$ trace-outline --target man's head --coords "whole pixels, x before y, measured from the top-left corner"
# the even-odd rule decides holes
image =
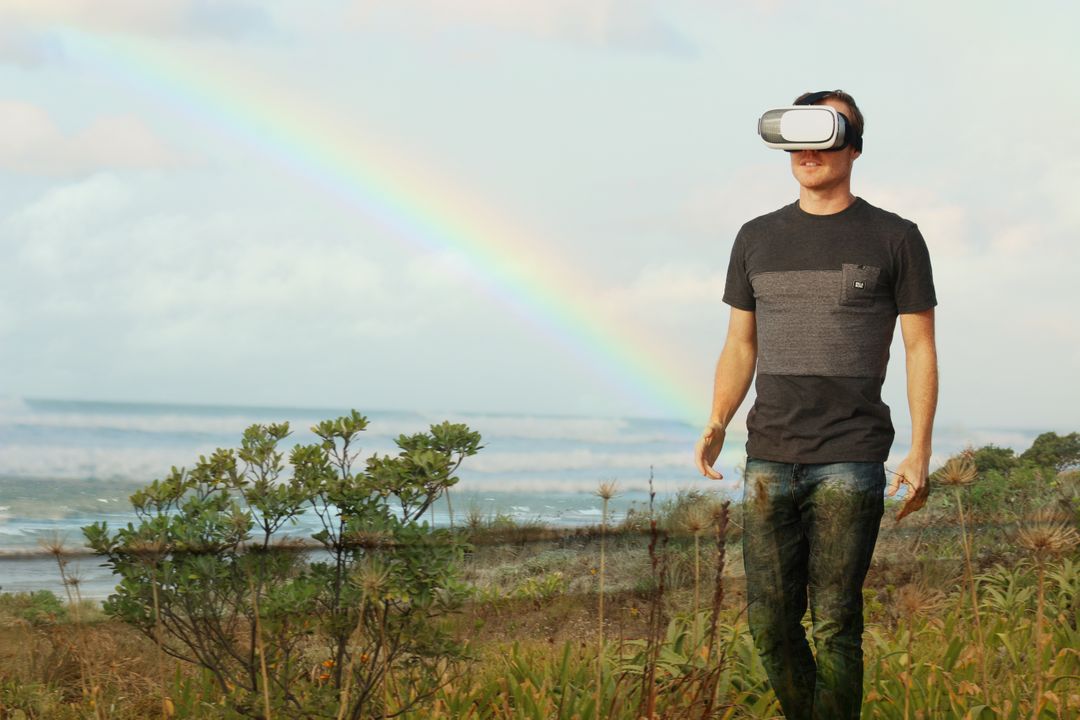
[[[802,187],[808,190],[824,191],[840,186],[849,186],[851,172],[854,160],[861,155],[861,151],[849,144],[836,151],[802,150],[791,152],[791,166],[793,175]],[[842,114],[861,139],[864,127],[864,118],[853,97],[841,90],[835,90],[822,93],[804,93],[797,98],[794,104],[829,105]]]

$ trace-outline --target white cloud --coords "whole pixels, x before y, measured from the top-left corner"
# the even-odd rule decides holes
[[[102,173],[86,179],[60,186],[48,191],[33,203],[9,217],[4,226],[9,229],[14,228],[19,232],[47,238],[74,237],[103,223],[112,221],[131,206],[131,189],[112,174]]]
[[[415,402],[401,374],[413,372],[421,384],[438,371],[416,370],[417,357],[438,355],[440,335],[431,327],[446,307],[435,290],[411,287],[403,267],[379,252],[375,239],[314,217],[308,208],[243,207],[229,201],[213,205],[176,196],[170,176],[127,177],[101,174],[53,189],[0,222],[0,251],[10,260],[0,267],[0,372],[9,393],[53,396],[156,397],[299,405],[360,397],[355,402],[389,405],[388,397],[400,395],[406,405]]]
[[[59,43],[37,34],[20,32],[9,26],[0,27],[0,61],[4,61],[28,68],[39,66],[62,55]]]
[[[39,200],[8,218],[0,227],[4,250],[15,262],[7,265],[3,284],[8,302],[15,303],[19,297],[34,297],[14,324],[37,336],[34,327],[55,328],[85,321],[128,327],[137,343],[188,342],[209,346],[228,340],[239,326],[264,339],[276,337],[279,327],[304,324],[361,328],[366,334],[396,332],[397,323],[382,321],[386,297],[382,271],[364,256],[363,246],[333,243],[274,231],[271,223],[214,212],[203,216],[143,209],[154,204],[153,191],[128,185],[111,175],[99,175],[46,192]]]
[[[545,0],[541,2],[517,3],[500,0],[461,0],[451,3],[439,0],[355,0],[352,15],[360,27],[386,26],[431,32],[453,27],[477,27],[549,40],[595,47],[613,47],[627,50],[685,55],[693,54],[694,50],[688,38],[662,17],[657,9],[661,4],[647,0]]]
[[[470,281],[472,273],[470,262],[461,251],[448,249],[416,255],[407,268],[411,286],[429,288],[439,291],[453,290]]]
[[[139,169],[158,168],[175,164],[176,158],[142,121],[131,115],[98,116],[88,125],[72,132],[64,132],[44,108],[30,103],[14,100],[0,100],[0,168],[33,175],[56,176],[80,175],[106,168],[132,168]]]
[[[96,2],[92,0],[8,0],[2,13],[8,22],[24,23],[31,26],[50,25],[74,26],[95,29],[134,29],[163,30],[176,25],[183,16],[186,6],[190,4],[187,0],[157,0],[151,3],[140,0],[111,0],[107,2]]]
[[[30,32],[58,28],[69,28],[97,32],[121,32],[145,34],[168,34],[194,31],[229,35],[269,24],[266,14],[256,5],[243,2],[221,2],[214,0],[101,0],[7,0],[0,9],[0,27],[19,28]]]
[[[715,269],[687,263],[666,262],[658,265],[644,267],[630,283],[610,287],[606,294],[608,302],[630,317],[656,314],[659,309],[666,320],[673,319],[696,307],[710,307],[721,301],[723,293],[723,273],[717,273]]]

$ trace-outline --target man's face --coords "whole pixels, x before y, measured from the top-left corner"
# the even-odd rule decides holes
[[[816,150],[801,150],[790,153],[791,168],[795,178],[803,188],[814,190],[825,191],[844,183],[850,178],[853,162],[861,154],[848,146],[838,151],[824,152]],[[854,114],[845,102],[836,98],[828,98],[817,104],[830,106],[842,113],[848,118],[853,118]]]

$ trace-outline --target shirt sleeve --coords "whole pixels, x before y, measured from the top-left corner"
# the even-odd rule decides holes
[[[747,270],[744,233],[741,229],[733,244],[728,266],[723,298],[723,302],[735,308],[747,311],[756,311],[756,301]]]
[[[929,252],[924,239],[917,226],[913,224],[905,235],[898,248],[896,260],[896,271],[894,275],[894,295],[898,312],[902,314],[919,312],[935,307],[937,302]]]

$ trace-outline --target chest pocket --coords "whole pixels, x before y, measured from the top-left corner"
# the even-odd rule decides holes
[[[845,263],[842,266],[842,286],[839,304],[843,306],[854,307],[867,307],[873,303],[876,288],[881,268],[874,266]]]

